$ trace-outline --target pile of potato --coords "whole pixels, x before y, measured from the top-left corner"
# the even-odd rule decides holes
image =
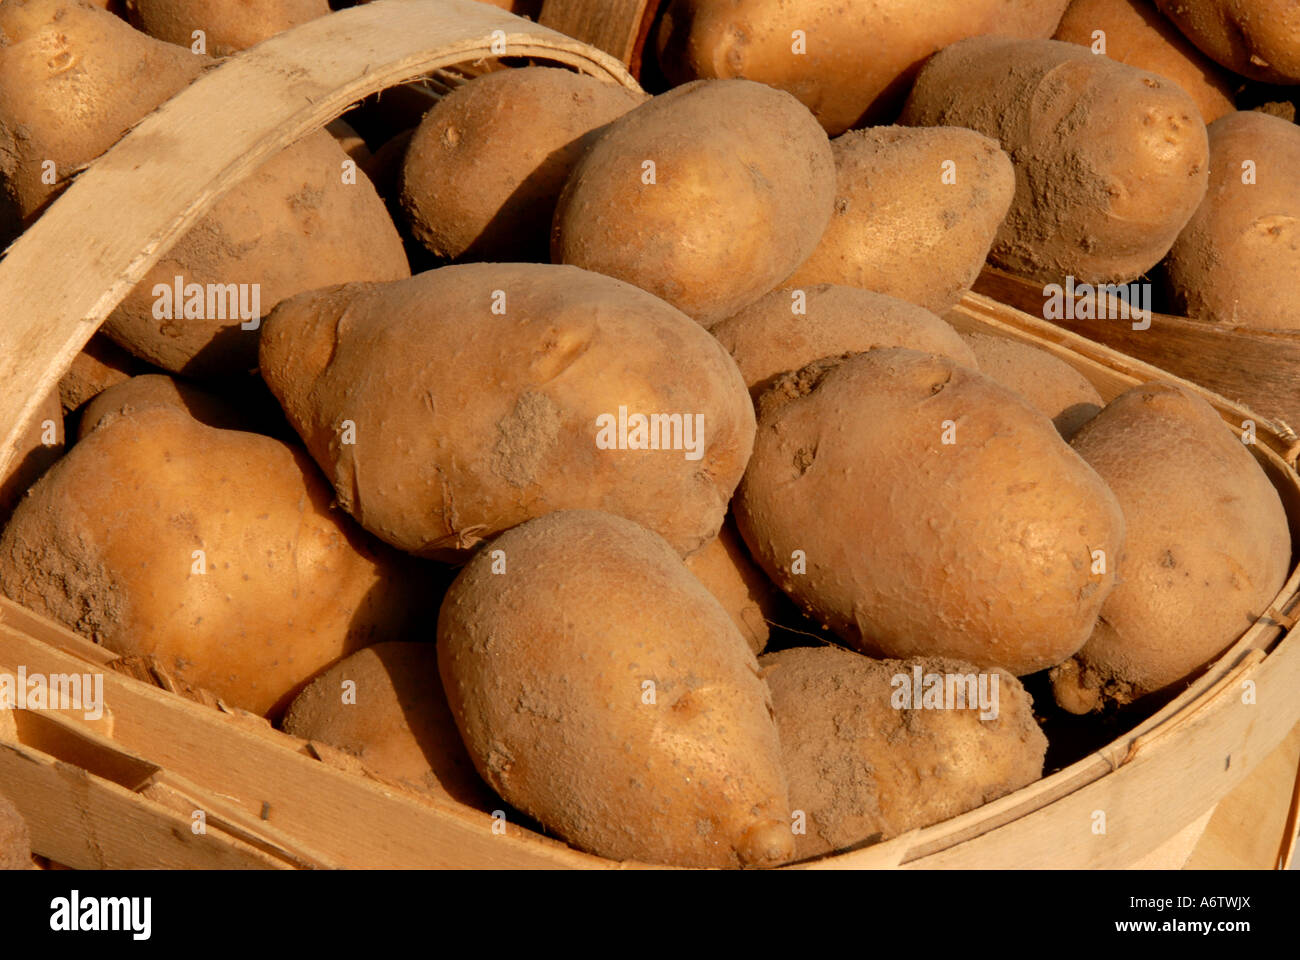
[[[1270,607],[1289,573],[1293,550],[1282,500],[1239,433],[1185,386],[1157,381],[1108,399],[1061,359],[1025,343],[956,330],[945,319],[988,261],[1040,282],[1127,283],[1152,273],[1193,316],[1266,328],[1300,328],[1300,129],[1283,117],[1232,109],[1247,84],[1300,84],[1300,13],[1286,0],[1151,4],[1137,0],[889,1],[670,0],[650,39],[654,97],[548,66],[495,61],[403,128],[369,103],[276,156],[222,198],[118,307],[48,400],[0,497],[0,592],[121,654],[154,658],[180,680],[355,757],[376,775],[445,801],[526,816],[574,846],[605,857],[693,867],[772,866],[874,843],[963,813],[1042,777],[1053,716],[1148,709],[1180,690]],[[6,0],[0,6],[0,235],[18,237],[86,165],[219,58],[328,10],[325,0],[276,0],[251,18],[237,0],[128,0],[121,16],[89,0]],[[257,285],[257,315],[212,315],[212,289]]]

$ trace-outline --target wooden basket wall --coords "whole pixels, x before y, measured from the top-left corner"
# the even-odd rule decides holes
[[[103,672],[108,710],[96,723],[75,712],[0,713],[0,781],[28,819],[37,853],[73,867],[369,867],[486,866],[606,868],[624,866],[590,856],[511,824],[500,834],[490,814],[410,792],[375,778],[339,752],[278,733],[256,716],[178,695],[163,672],[125,660],[7,601],[0,601],[0,670],[50,674]],[[309,23],[224,62],[145,120],[86,172],[10,250],[0,265],[0,466],[3,472],[32,411],[105,317],[176,239],[210,209],[221,193],[282,148],[337,116],[358,99],[429,72],[488,56],[491,32],[504,30],[511,55],[546,58],[630,87],[636,83],[618,60],[576,40],[469,0],[383,0]],[[1260,763],[1292,748],[1284,739],[1300,720],[1300,641],[1293,629],[1300,600],[1300,569],[1295,569],[1268,612],[1209,670],[1164,709],[1110,745],[1045,779],[960,817],[875,846],[808,864],[814,867],[1115,867],[1143,863],[1200,835],[1220,801]],[[1149,379],[1172,379],[1160,371],[974,293],[948,317],[956,326],[1040,345],[1080,370],[1106,399]],[[1279,491],[1300,543],[1300,479],[1292,468],[1296,437],[1201,389],[1234,427],[1250,417],[1259,423],[1254,453]],[[1293,750],[1274,764],[1273,786],[1294,776]],[[1093,830],[1097,810],[1106,812],[1106,833]],[[1287,859],[1286,842],[1277,837],[1278,858]]]

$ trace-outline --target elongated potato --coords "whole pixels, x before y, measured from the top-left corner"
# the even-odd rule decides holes
[[[675,83],[704,78],[746,78],[787,90],[805,103],[832,136],[862,122],[889,122],[894,118],[919,65],[934,52],[964,37],[991,33],[1040,38],[1050,37],[1068,0],[874,0],[868,4],[834,0],[670,0],[655,36],[659,60],[666,75]]]
[[[948,356],[963,366],[977,367],[974,355],[953,328],[928,310],[902,300],[852,287],[822,284],[806,288],[775,291],[709,330],[732,355],[755,398],[781,375],[823,358],[867,351],[879,347],[901,347]]]
[[[1173,81],[1194,99],[1206,124],[1234,110],[1232,77],[1197,49],[1149,0],[1072,0],[1057,29],[1054,39],[1081,45],[1098,52],[1098,44],[1105,43],[1101,53],[1115,60]]]
[[[1068,440],[1103,408],[1105,402],[1094,386],[1076,370],[1046,351],[1018,341],[982,334],[967,334],[963,337],[977,359],[980,372],[1025,399],[1037,410],[1052,419],[1062,437]]]
[[[1291,546],[1286,513],[1274,487],[1247,448],[1207,402],[1177,385],[1158,383],[1134,388],[1114,400],[1072,440],[1072,446],[1105,480],[1119,500],[1127,521],[1127,540],[1118,565],[1119,582],[1104,603],[1094,632],[1077,656],[1053,671],[1057,702],[1071,712],[1083,713],[1112,701],[1124,703],[1183,682],[1216,657],[1262,615],[1284,585],[1290,566]]]
[[[1300,7],[1291,0],[1157,0],[1157,6],[1190,39],[1205,53],[1230,70],[1256,80],[1279,84],[1300,84]]]
[[[411,561],[374,543],[330,509],[330,492],[305,454],[265,436],[206,427],[175,406],[160,406],[106,420],[47,472],[18,506],[0,538],[0,592],[122,655],[154,655],[183,682],[213,691],[231,704],[263,715],[283,708],[299,686],[335,660],[367,644],[399,635],[425,613],[424,588]]]
[[[1264,113],[1251,111],[1228,114],[1210,126],[1211,176],[1208,194],[1174,244],[1165,264],[1165,277],[1177,312],[1207,321],[1260,329],[1300,330],[1300,135],[1300,127]]]
[[[780,594],[770,580],[755,566],[738,534],[731,523],[723,523],[718,536],[686,559],[686,567],[723,606],[755,654],[761,653],[770,637],[769,620],[774,617],[781,603]]]
[[[751,450],[755,416],[739,372],[717,340],[683,314],[634,286],[572,267],[528,264],[467,264],[434,270],[395,284],[345,286],[302,295],[279,306],[267,323],[261,342],[261,372],[336,490],[340,505],[377,536],[411,553],[447,559],[461,558],[480,540],[537,515],[559,509],[598,508],[629,517],[664,536],[684,556],[715,537]]]
[[[805,832],[796,834],[796,857],[801,860],[892,837],[955,817],[1041,778],[1047,741],[1033,718],[1032,700],[1019,681],[1004,670],[985,670],[951,659],[874,660],[831,646],[786,650],[764,656],[759,662],[772,695],[793,815],[806,817]]]
[[[437,256],[452,259],[546,262],[549,258],[550,230],[557,200],[572,167],[608,123],[644,101],[645,96],[592,77],[557,68],[529,67],[494,72],[476,78],[455,89],[431,108],[411,138],[403,167],[402,202],[416,237]]]
[[[940,314],[949,310],[971,289],[1015,195],[1015,178],[1011,162],[994,141],[970,130],[939,127],[921,129],[885,127],[847,133],[831,143],[837,170],[836,202],[831,220],[815,251],[787,281],[786,286],[832,283],[859,287],[912,302]]]
[[[350,655],[316,677],[294,700],[285,713],[281,729],[295,736],[321,742],[352,755],[373,772],[421,790],[481,809],[490,802],[491,794],[476,773],[449,710],[438,673],[437,653],[433,642],[381,642]]]
[[[1208,142],[1196,102],[1173,82],[1095,54],[1077,45],[1053,41],[981,37],[959,42],[935,55],[921,71],[900,122],[916,126],[949,125],[970,128],[997,139],[1016,165],[1016,196],[989,254],[992,263],[1036,281],[1059,282],[1068,275],[1087,283],[1127,283],[1159,263],[1205,194],[1208,177]]]
[[[839,361],[822,361],[780,379],[760,400],[756,448],[734,503],[738,526],[758,564],[808,612],[857,649],[879,657],[946,656],[1023,675],[1062,662],[1085,643],[1114,580],[1114,564],[1123,539],[1123,521],[1117,501],[1094,471],[1062,441],[1050,421],[1009,390],[947,358],[901,349],[880,349]]]
[[[814,249],[829,219],[834,191],[834,165],[827,137],[807,110],[787,93],[744,80],[693,82],[657,97],[614,121],[575,166],[557,204],[552,241],[552,259],[622,279],[657,295],[707,326],[728,316],[779,286]]]
[[[254,45],[280,32],[330,13],[329,0],[259,0],[255,4],[244,0],[125,0],[128,14],[133,24],[153,37],[186,47],[196,44],[195,31],[201,31],[207,54],[225,56]]]
[[[575,846],[606,857],[694,867],[764,866],[788,860],[794,847],[770,696],[758,675],[757,662],[724,609],[687,570],[665,541],[621,517],[589,511],[563,511],[531,521],[503,534],[466,566],[444,600],[438,623],[439,665],[451,710],[479,772],[503,798]]]

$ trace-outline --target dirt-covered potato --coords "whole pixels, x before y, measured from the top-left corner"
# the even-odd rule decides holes
[[[976,333],[964,335],[964,339],[977,359],[979,372],[1019,395],[1041,413],[1052,419],[1062,437],[1068,440],[1104,407],[1104,400],[1093,385],[1080,373],[1068,364],[1042,349],[1011,339]]]
[[[297,431],[334,485],[340,505],[375,535],[414,554],[454,560],[481,540],[532,517],[558,509],[600,509],[628,517],[664,536],[684,556],[715,537],[752,448],[754,410],[736,365],[707,331],[664,302],[630,285],[573,267],[530,264],[467,264],[442,268],[391,284],[351,285],[304,294],[277,307],[262,336],[261,371]]]
[[[329,0],[169,0],[124,0],[128,15],[133,24],[153,37],[189,48],[197,42],[193,32],[202,31],[206,53],[216,56],[225,56],[254,45],[280,32],[330,13]]]
[[[922,69],[903,112],[902,123],[919,126],[948,125],[973,129],[997,139],[1016,165],[1016,196],[989,255],[994,264],[1033,280],[1059,282],[1069,275],[1085,283],[1126,283],[1145,273],[1165,255],[1205,194],[1208,175],[1208,142],[1196,101],[1173,82],[1093,53],[1079,45],[1054,41],[981,37],[959,42],[936,54]]]
[[[1195,99],[1206,125],[1233,109],[1233,78],[1202,53],[1148,0],[1072,0],[1057,29],[1054,39],[1084,46],[1120,62],[1171,80]]]
[[[995,381],[944,358],[903,349],[878,349],[843,360],[821,361],[782,378],[761,398],[754,453],[734,503],[739,529],[759,565],[806,611],[856,648],[880,657],[947,656],[1024,675],[1061,662],[1084,645],[1111,586],[1124,529],[1118,503],[1094,471],[1067,446],[1046,417]]]
[[[0,871],[32,869],[31,841],[26,823],[13,803],[4,796],[0,794]]]
[[[6,245],[79,170],[114,144],[130,127],[183,88],[201,71],[208,60],[141,34],[110,13],[79,0],[8,0],[0,5],[0,246]]]
[[[378,194],[363,174],[345,183],[343,165],[349,159],[334,139],[325,132],[316,132],[276,156],[226,194],[203,220],[183,236],[161,259],[105,322],[103,330],[132,353],[166,370],[206,378],[243,372],[256,367],[260,322],[279,301],[304,291],[348,281],[380,281],[406,278],[410,272],[401,240]]]
[[[43,400],[29,426],[17,442],[15,456],[9,467],[0,478],[0,525],[5,520],[24,494],[63,453],[66,442],[62,407],[56,390]]]
[[[1186,680],[1225,649],[1266,611],[1284,584],[1292,555],[1286,514],[1277,492],[1240,438],[1205,400],[1174,384],[1157,383],[1137,387],[1119,396],[1075,436],[1071,446],[1102,476],[1120,502],[1126,518],[1127,538],[1118,566],[1118,584],[1105,600],[1093,635],[1075,657],[1052,672],[1057,702],[1071,712],[1084,713],[1109,701],[1127,702]]]
[[[952,659],[874,660],[838,647],[794,648],[764,656],[759,662],[772,695],[793,817],[804,816],[804,832],[795,834],[796,858],[805,859],[892,837],[958,816],[1041,778],[1047,741],[1033,718],[1032,700],[1017,679],[1002,669],[986,670]]]
[[[794,848],[775,722],[756,660],[725,610],[689,572],[665,541],[630,521],[594,511],[563,511],[528,522],[501,535],[467,565],[446,596],[438,621],[439,664],[449,704],[478,772],[507,801],[580,849],[613,859],[697,867],[765,866],[788,860]]]
[[[1155,0],[1157,5],[1197,47],[1219,63],[1233,71],[1256,80],[1279,84],[1300,84],[1300,6],[1293,0]]]
[[[971,287],[983,265],[1016,191],[1012,163],[993,140],[972,131],[949,127],[914,128],[882,127],[847,133],[831,142],[837,170],[836,198],[832,218],[816,249],[784,285],[790,287],[826,283],[854,286],[903,299],[938,313],[951,309]]]
[[[829,220],[835,187],[834,162],[826,135],[805,107],[789,94],[744,79],[693,82],[658,96],[614,121],[576,164],[557,203],[552,240],[552,259],[615,277],[650,291],[707,326],[730,315],[779,286],[813,251]]]
[[[1248,111],[1228,114],[1210,125],[1210,186],[1203,201],[1175,243],[1165,263],[1165,276],[1173,303],[1180,314],[1224,324],[1262,329],[1300,330],[1300,174],[1300,127],[1262,112]]]
[[[0,591],[17,602],[125,655],[153,655],[182,681],[214,692],[231,704],[263,715],[283,707],[301,684],[340,657],[371,643],[400,635],[426,614],[425,590],[412,561],[374,543],[331,508],[331,493],[305,454],[268,437],[207,427],[174,406],[158,406],[106,420],[48,471],[21,502],[0,537]]]
[[[935,314],[912,303],[853,287],[823,284],[803,288],[777,290],[709,330],[733,356],[752,394],[756,397],[779,376],[823,358],[861,352],[881,347],[901,347],[947,356],[964,366],[977,367],[973,353],[954,330]]]
[[[755,654],[761,653],[766,646],[770,633],[769,622],[776,614],[782,602],[779,592],[768,578],[755,566],[738,534],[729,522],[723,524],[718,536],[686,559],[686,567],[723,606]]]
[[[671,0],[666,7],[655,39],[662,71],[675,83],[704,78],[747,78],[786,90],[802,100],[832,136],[864,121],[879,123],[893,120],[919,65],[934,52],[962,38],[990,33],[1043,38],[1050,37],[1068,0],[874,0],[868,3],[846,3],[840,0]]]
[[[430,108],[410,141],[403,167],[402,201],[415,236],[436,255],[448,259],[548,262],[550,230],[556,202],[573,165],[608,123],[645,101],[645,96],[614,84],[559,68],[526,67],[489,73],[462,85]]]
[[[437,653],[433,642],[382,642],[354,653],[316,677],[294,700],[285,713],[281,729],[295,736],[327,744],[353,756],[377,775],[481,809],[492,796],[476,773],[449,710],[438,673]]]
[[[64,412],[68,413],[79,408],[85,403],[109,387],[146,373],[150,368],[143,362],[126,351],[105,335],[96,333],[76,356],[59,382],[59,394]]]

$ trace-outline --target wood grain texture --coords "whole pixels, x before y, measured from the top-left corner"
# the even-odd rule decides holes
[[[281,150],[335,118],[361,98],[437,69],[490,56],[493,31],[504,32],[507,54],[561,62],[611,82],[635,88],[636,83],[618,60],[588,45],[494,7],[469,0],[384,0],[310,21],[220,63],[136,127],[86,171],[8,251],[0,265],[0,476],[14,459],[15,445],[41,402],[104,319],[168,249],[233,186]]]
[[[625,64],[633,65],[637,62],[655,12],[659,5],[658,0],[545,0],[539,19],[540,23],[555,30],[590,44],[612,55]]]

